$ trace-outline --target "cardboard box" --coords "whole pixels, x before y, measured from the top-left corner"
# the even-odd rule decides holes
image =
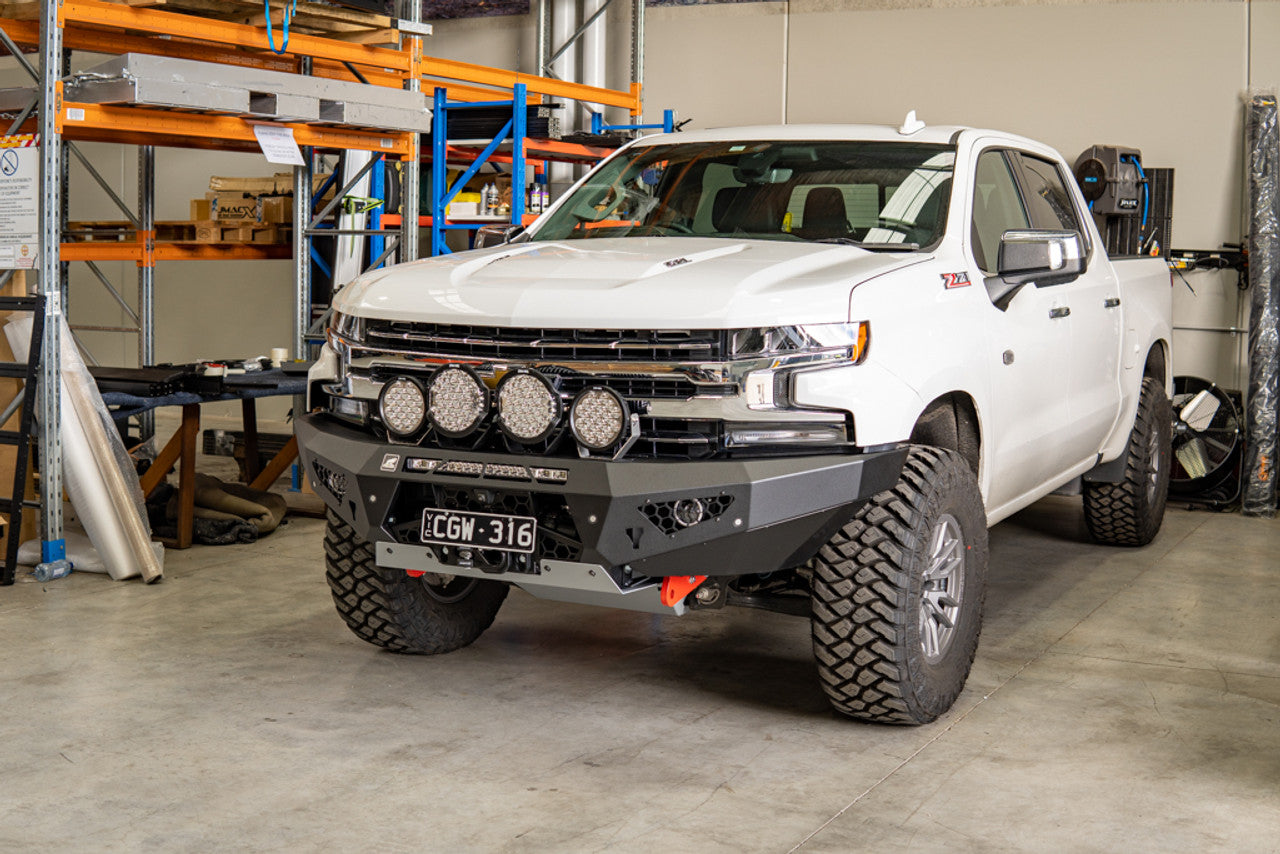
[[[191,220],[199,222],[206,221],[217,221],[241,223],[291,224],[293,216],[293,200],[291,196],[250,196],[240,193],[209,193],[209,198],[191,200],[190,206]]]
[[[273,224],[284,224],[293,222],[293,196],[259,196],[258,222]]]
[[[250,194],[235,192],[229,193],[210,193],[205,196],[211,203],[210,219],[222,221],[242,221],[257,222],[259,217],[259,205],[258,198]]]
[[[280,172],[272,176],[262,177],[231,177],[211,176],[209,184],[210,190],[216,192],[237,192],[255,195],[272,195],[293,194],[293,172]],[[313,194],[328,178],[330,173],[313,174]]]

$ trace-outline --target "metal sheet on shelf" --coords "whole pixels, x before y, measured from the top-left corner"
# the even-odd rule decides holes
[[[64,95],[70,101],[146,105],[254,115],[289,121],[319,122],[410,131],[424,131],[430,128],[431,113],[424,94],[394,88],[197,61],[130,53],[120,56],[67,78]]]

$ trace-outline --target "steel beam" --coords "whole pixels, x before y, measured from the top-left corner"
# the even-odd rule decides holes
[[[62,30],[59,18],[60,0],[42,0],[40,107],[40,196],[39,285],[46,302],[39,386],[39,443],[41,471],[42,564],[65,560],[66,554],[63,527],[63,492],[61,422],[61,333],[63,318],[63,293],[60,265],[61,184],[60,139],[57,125],[59,72],[62,59]]]
[[[82,165],[100,187],[110,198],[136,229],[140,227],[139,219],[91,163],[73,143],[65,143],[66,148]]]
[[[419,223],[421,159],[421,135],[414,133],[410,141],[410,151],[403,157],[401,175],[402,185],[400,194],[402,213],[401,236],[397,250],[397,257],[400,262],[416,261],[420,253],[419,238],[420,234]],[[411,73],[406,85],[409,90],[415,93],[421,93],[422,85],[420,70],[422,62],[422,39],[415,36],[409,36],[409,47],[411,54]],[[401,15],[415,25],[420,24],[422,15],[421,4],[418,0],[405,0],[407,15]]]
[[[138,347],[138,363],[140,368],[156,363],[154,305],[155,273],[155,147],[147,145],[138,148],[138,194],[139,238],[143,244],[143,258],[137,269],[138,294],[136,319],[139,328]],[[155,434],[154,410],[139,415],[140,438],[144,441],[150,440]]]
[[[638,96],[643,91],[644,79],[645,14],[645,0],[633,0],[631,62],[631,76],[633,92],[637,93],[636,104],[631,111],[638,123],[643,123],[643,113],[642,102]]]
[[[121,308],[140,329],[141,325],[141,318],[127,302],[94,261],[86,261],[86,265],[93,274],[112,296]]]

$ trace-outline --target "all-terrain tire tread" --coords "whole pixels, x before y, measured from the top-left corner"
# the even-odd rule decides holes
[[[1126,450],[1126,464],[1123,479],[1120,483],[1084,483],[1083,504],[1087,531],[1093,540],[1103,544],[1136,547],[1148,544],[1159,531],[1164,511],[1169,473],[1172,418],[1171,405],[1159,380],[1144,378],[1138,410]],[[1157,437],[1162,457],[1161,479],[1155,502],[1149,504],[1146,495],[1147,451],[1153,430],[1162,431],[1163,435]]]
[[[911,678],[902,633],[907,625],[910,594],[910,557],[920,544],[917,522],[929,499],[929,494],[955,477],[973,478],[968,466],[956,452],[927,446],[912,446],[897,485],[873,497],[858,510],[853,520],[827,542],[812,562],[813,642],[821,685],[836,710],[860,720],[891,724],[919,724],[935,718],[904,697],[904,685]],[[966,676],[977,648],[976,632],[962,668]],[[985,563],[986,531],[983,519],[977,558]],[[976,482],[969,483],[980,508]],[[981,588],[971,595],[983,596]]]
[[[424,594],[421,581],[401,571],[387,570],[376,565],[371,544],[359,537],[351,526],[329,511],[324,542],[326,558],[326,577],[337,611],[352,632],[364,641],[397,653],[430,654],[449,652],[470,644],[491,625],[508,591],[507,585],[495,582],[480,581],[467,597],[458,602],[442,603]]]

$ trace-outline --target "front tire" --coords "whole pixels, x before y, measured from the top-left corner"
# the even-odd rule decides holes
[[[973,471],[956,452],[927,446],[912,446],[897,486],[872,497],[846,526],[823,547],[813,561],[812,628],[814,651],[821,684],[833,706],[844,714],[865,721],[900,724],[925,724],[949,710],[965,684],[976,651],[985,595],[988,549],[986,517]]]
[[[436,654],[454,651],[475,641],[492,623],[507,594],[509,585],[498,582],[428,574],[416,579],[405,572],[376,566],[372,545],[358,536],[353,528],[329,510],[325,537],[326,575],[336,608],[352,632],[366,642],[401,654]]]
[[[1128,442],[1123,480],[1118,483],[1084,483],[1083,504],[1087,531],[1097,543],[1124,546],[1144,546],[1152,541],[1162,525],[1171,472],[1172,408],[1161,382],[1147,376],[1143,381],[1137,414]]]

